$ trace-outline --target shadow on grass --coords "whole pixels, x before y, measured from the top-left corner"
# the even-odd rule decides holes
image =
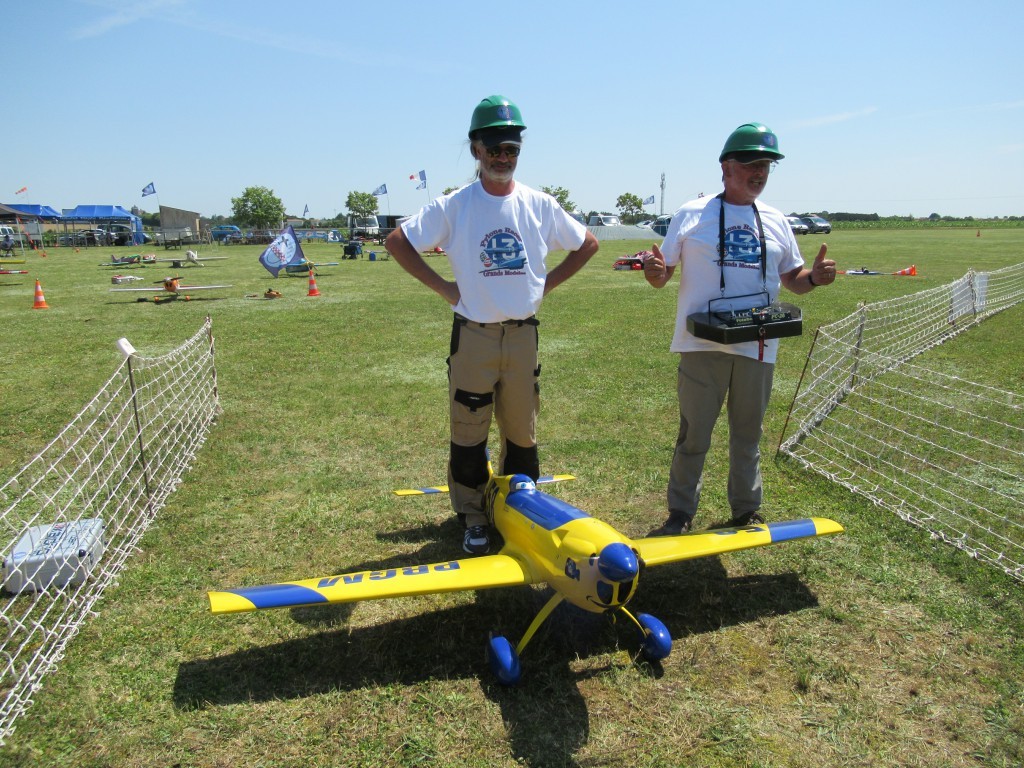
[[[187,710],[241,703],[308,697],[332,691],[415,684],[434,679],[479,679],[485,695],[500,706],[513,755],[526,764],[577,765],[573,757],[589,740],[589,714],[578,684],[584,678],[604,673],[605,667],[573,671],[572,662],[610,652],[622,644],[636,657],[640,638],[628,620],[618,621],[563,603],[553,612],[523,652],[523,684],[507,689],[493,681],[484,654],[489,631],[507,636],[514,645],[552,593],[550,589],[522,588],[477,591],[476,602],[353,630],[343,628],[353,606],[345,604],[292,609],[293,620],[321,631],[307,637],[181,664],[173,690],[175,707]],[[652,613],[664,621],[676,639],[816,606],[818,601],[794,574],[729,578],[717,557],[645,570],[631,610]],[[399,541],[430,540],[418,552],[344,569],[353,572],[452,559],[459,531],[454,522],[386,535]],[[636,664],[641,674],[662,675],[660,664]]]

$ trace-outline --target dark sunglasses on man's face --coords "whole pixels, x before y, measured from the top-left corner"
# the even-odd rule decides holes
[[[515,158],[519,156],[520,152],[520,147],[513,145],[499,145],[497,146],[485,148],[486,155],[493,159],[499,158],[503,154],[507,155],[510,158]]]

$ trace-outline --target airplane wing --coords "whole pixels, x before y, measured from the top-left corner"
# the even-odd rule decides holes
[[[428,565],[416,565],[259,586],[208,592],[211,613],[221,614],[282,607],[290,607],[349,602],[531,584],[536,582],[517,560],[507,555],[497,554]]]
[[[400,496],[404,496],[448,493],[450,488],[446,485],[396,490],[394,494]],[[536,484],[559,482],[577,479],[572,474],[557,474],[555,475],[550,475],[539,477]]]
[[[158,286],[152,287],[120,288],[112,288],[108,290],[111,292],[133,292],[170,293],[165,287]],[[206,290],[231,288],[231,285],[190,286],[179,285],[176,292],[181,293],[189,291]]]
[[[711,530],[674,536],[645,538],[632,541],[642,560],[649,566],[716,555],[798,539],[839,533],[844,530],[841,525],[829,519],[816,517],[794,520]]]

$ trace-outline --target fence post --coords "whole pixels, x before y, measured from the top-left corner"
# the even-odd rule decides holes
[[[846,394],[852,392],[856,387],[862,348],[864,330],[865,328],[867,311],[866,304],[862,302],[858,308],[860,315],[860,320],[858,324],[856,340],[853,351],[853,363],[850,378],[846,390]]]
[[[132,364],[132,358],[137,351],[126,338],[122,338],[117,341],[117,346],[126,359],[131,395],[133,413],[137,434],[137,439],[140,461],[143,471],[147,501],[147,514],[151,517],[155,516],[150,474],[147,462],[137,395],[138,395]]]

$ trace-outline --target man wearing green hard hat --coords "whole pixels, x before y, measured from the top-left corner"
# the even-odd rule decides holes
[[[504,96],[492,95],[482,100],[473,111],[468,132],[470,150],[477,164],[475,180],[460,189],[432,201],[388,236],[385,247],[406,271],[444,299],[454,312],[448,365],[450,421],[449,489],[454,510],[465,526],[463,549],[477,555],[490,551],[491,537],[483,496],[489,476],[487,442],[492,417],[497,421],[501,438],[497,473],[539,476],[536,424],[539,407],[538,310],[545,295],[573,275],[598,251],[598,240],[561,208],[553,197],[514,180],[526,126],[519,107]],[[420,255],[440,247],[447,256],[455,279],[446,281]],[[563,260],[549,272],[545,257],[553,250],[569,251]]]
[[[719,157],[725,191],[714,197],[700,197],[681,206],[673,216],[661,245],[644,264],[645,279],[655,288],[665,287],[678,268],[680,283],[676,322],[671,350],[680,354],[677,383],[680,422],[667,491],[668,520],[649,535],[676,535],[691,530],[702,488],[703,468],[715,423],[725,402],[729,424],[729,469],[727,489],[733,526],[763,524],[759,441],[772,386],[779,336],[799,334],[799,309],[786,310],[779,302],[781,286],[798,295],[835,281],[836,263],[826,257],[827,246],[823,243],[810,268],[806,268],[788,221],[779,210],[758,201],[774,168],[783,157],[776,134],[760,122],[742,124],[728,136]]]

